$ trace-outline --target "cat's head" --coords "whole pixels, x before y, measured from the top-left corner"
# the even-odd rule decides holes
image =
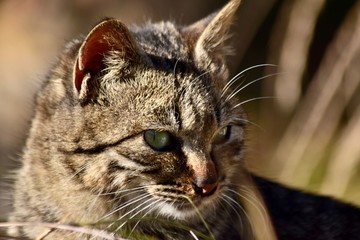
[[[224,61],[228,48],[224,45],[231,22],[239,1],[233,0],[220,11],[189,26],[180,27],[168,22],[129,28],[117,20],[107,19],[95,26],[83,41],[78,42],[76,47],[69,48],[66,58],[55,71],[54,76],[59,76],[48,83],[39,99],[43,115],[50,115],[43,120],[50,122],[50,136],[53,146],[58,153],[52,161],[57,161],[56,167],[73,181],[94,194],[94,198],[106,198],[113,211],[109,211],[109,217],[135,209],[133,213],[166,215],[176,219],[191,219],[197,216],[195,205],[205,217],[215,207],[230,201],[233,187],[242,173],[242,162],[244,147],[244,114],[240,108],[236,107],[236,100],[227,98],[229,93],[225,88],[228,80],[228,71]]]

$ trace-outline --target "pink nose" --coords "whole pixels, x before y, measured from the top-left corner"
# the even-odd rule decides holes
[[[210,195],[215,192],[218,185],[218,175],[215,163],[211,161],[211,157],[206,155],[192,152],[190,152],[188,158],[188,167],[190,171],[191,182],[194,191],[196,195],[206,196]]]
[[[207,182],[201,181],[193,182],[193,188],[196,194],[203,195],[205,196],[210,195],[214,192],[217,187],[218,184],[216,180],[214,181],[208,181],[210,180],[209,178]]]

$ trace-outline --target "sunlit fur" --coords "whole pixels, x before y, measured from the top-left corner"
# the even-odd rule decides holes
[[[224,56],[229,50],[224,44],[235,11],[241,1],[233,0],[220,11],[190,26],[180,27],[171,22],[149,23],[143,26],[128,28],[117,20],[109,19],[100,23],[83,39],[75,40],[67,46],[37,95],[35,115],[22,159],[23,165],[17,175],[14,197],[14,210],[9,221],[72,223],[88,225],[127,237],[139,234],[151,235],[160,239],[188,239],[195,235],[199,238],[212,237],[219,239],[265,239],[271,239],[272,229],[260,196],[256,192],[244,166],[246,117],[236,97],[242,89],[231,90],[231,86],[239,77],[229,78]],[[57,229],[49,230],[40,225],[30,226],[9,229],[9,235],[49,239],[83,239],[85,235]],[[144,141],[143,132],[149,129],[170,132],[177,140],[177,148],[172,151],[162,152],[154,150]],[[202,176],[216,178],[218,185],[211,194],[201,194],[194,186],[194,180],[203,181]],[[231,134],[226,141],[214,144],[213,140],[220,129],[231,125]],[[254,223],[260,215],[260,223]],[[103,51],[95,55],[93,51]],[[215,171],[212,176],[208,171]]]

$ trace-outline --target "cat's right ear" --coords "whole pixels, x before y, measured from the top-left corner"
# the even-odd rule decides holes
[[[230,0],[222,9],[195,23],[182,29],[183,36],[187,41],[192,52],[193,57],[197,65],[202,68],[208,69],[212,72],[217,72],[222,73],[221,69],[225,66],[225,56],[229,54],[230,49],[225,43],[229,36],[228,32],[233,21],[235,13],[240,4],[241,0]]]
[[[102,72],[106,67],[106,57],[112,54],[116,54],[119,58],[123,59],[127,62],[135,61],[137,57],[137,46],[135,41],[126,26],[119,21],[114,19],[106,19],[95,26],[86,37],[79,50],[77,58],[74,66],[73,81],[74,87],[81,101],[86,101],[93,93],[98,84],[95,80]]]

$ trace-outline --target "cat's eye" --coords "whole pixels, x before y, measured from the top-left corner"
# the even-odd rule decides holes
[[[216,134],[213,139],[213,143],[216,144],[220,144],[226,142],[228,140],[229,140],[231,133],[231,126],[226,126],[222,128],[216,133]]]
[[[170,133],[166,131],[146,130],[144,133],[144,139],[147,144],[152,148],[157,151],[169,151],[174,150],[176,144],[174,143],[176,142],[174,136]]]

